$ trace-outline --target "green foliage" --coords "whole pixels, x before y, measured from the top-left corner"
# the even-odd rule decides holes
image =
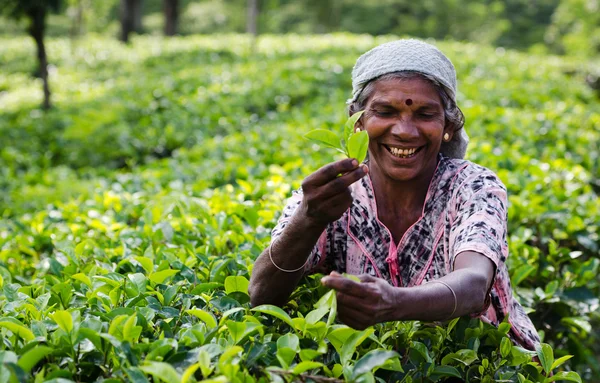
[[[365,160],[368,149],[369,138],[366,131],[362,131],[358,128],[354,132],[354,126],[363,113],[363,110],[350,116],[345,124],[341,138],[331,131],[323,129],[318,129],[312,130],[304,135],[305,138],[312,140],[316,142],[335,149],[340,152],[345,154],[349,158],[356,158],[360,164]]]
[[[509,190],[509,265],[514,289],[548,344],[530,353],[508,341],[509,322],[496,328],[470,318],[441,323],[394,322],[359,331],[337,323],[335,295],[321,287],[318,276],[310,276],[295,290],[287,307],[250,306],[246,287],[256,257],[262,252],[285,199],[305,176],[332,159],[330,152],[301,138],[310,129],[341,130],[344,102],[351,90],[350,71],[358,55],[376,44],[393,39],[349,35],[260,37],[253,52],[246,37],[233,35],[159,40],[136,36],[129,47],[98,37],[80,40],[74,49],[66,39],[50,39],[47,49],[54,65],[56,109],[42,115],[31,96],[38,88],[27,72],[34,66],[32,42],[25,38],[0,39],[2,110],[0,117],[0,212],[0,365],[0,381],[149,381],[155,379],[186,381],[280,381],[315,375],[343,380],[368,381],[440,382],[452,377],[466,381],[591,381],[600,375],[598,325],[600,220],[599,105],[597,95],[585,84],[581,61],[520,54],[477,45],[446,42],[438,45],[456,64],[459,80],[458,102],[466,116],[471,142],[468,158],[497,172]]]
[[[583,57],[596,56],[600,55],[600,3],[597,1],[575,0],[562,0],[555,12],[552,18],[552,23],[548,29],[546,36],[551,45],[556,51],[570,55]]]

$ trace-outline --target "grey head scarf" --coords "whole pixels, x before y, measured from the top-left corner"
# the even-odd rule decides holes
[[[386,43],[378,46],[365,53],[359,57],[352,71],[352,98],[348,100],[348,104],[356,101],[366,84],[385,74],[404,71],[411,71],[425,74],[435,79],[441,84],[452,101],[456,104],[456,93],[457,89],[456,72],[452,62],[438,49],[432,45],[415,39],[405,39]],[[448,157],[462,159],[465,155],[469,139],[464,127],[455,133],[449,142],[442,142],[441,153]]]

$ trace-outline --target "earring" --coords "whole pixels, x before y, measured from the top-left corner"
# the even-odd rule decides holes
[[[445,133],[443,137],[444,141],[448,142],[450,139],[450,135],[447,133]]]

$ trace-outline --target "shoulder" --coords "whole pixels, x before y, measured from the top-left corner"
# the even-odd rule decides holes
[[[444,162],[444,178],[451,180],[451,189],[455,192],[459,190],[463,193],[470,194],[492,189],[506,192],[506,188],[500,179],[492,170],[467,160],[444,157],[440,160]]]

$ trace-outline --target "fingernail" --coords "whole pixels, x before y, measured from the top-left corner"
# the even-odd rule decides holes
[[[352,165],[353,167],[357,167],[358,165],[358,161],[355,159],[352,160]]]
[[[369,171],[368,167],[365,163],[364,165],[363,163],[362,168],[366,175]]]

